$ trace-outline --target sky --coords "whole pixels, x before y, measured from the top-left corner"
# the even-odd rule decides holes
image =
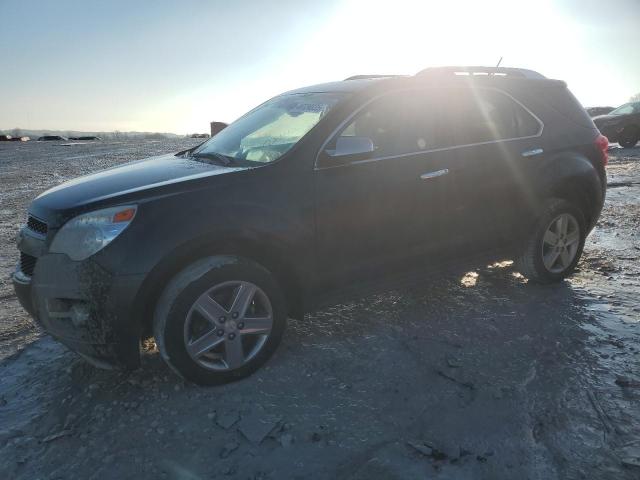
[[[270,97],[301,86],[342,79],[355,74],[414,74],[425,67],[447,65],[495,65],[502,56],[502,66],[530,68],[550,78],[563,79],[584,106],[620,105],[640,90],[640,0],[437,0],[326,0],[236,1],[95,0],[0,0],[0,128],[100,131],[156,131],[182,134],[208,131],[210,121],[231,121]]]

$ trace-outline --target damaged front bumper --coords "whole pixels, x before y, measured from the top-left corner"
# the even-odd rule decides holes
[[[59,341],[97,366],[104,368],[118,367],[130,369],[139,367],[139,345],[140,331],[139,324],[132,316],[135,299],[143,280],[144,275],[132,275],[120,276],[112,274],[90,259],[80,262],[72,261],[65,254],[48,254],[44,248],[44,240],[21,231],[18,245],[22,255],[29,255],[34,261],[32,272],[24,273],[21,261],[13,275],[14,288],[21,304],[41,327]]]

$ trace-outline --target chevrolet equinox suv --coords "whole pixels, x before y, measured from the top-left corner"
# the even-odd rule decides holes
[[[563,83],[525,69],[448,67],[424,70],[414,76],[363,76],[294,90],[271,99],[247,113],[208,141],[190,150],[139,161],[76,179],[42,193],[29,206],[27,223],[19,234],[20,262],[12,278],[22,305],[47,332],[97,366],[138,367],[140,341],[153,335],[162,357],[177,374],[200,385],[218,384],[245,377],[260,367],[276,351],[288,317],[299,318],[314,308],[422,278],[426,274],[513,257],[520,272],[534,282],[557,282],[572,272],[581,255],[585,238],[597,222],[605,197],[608,142]]]

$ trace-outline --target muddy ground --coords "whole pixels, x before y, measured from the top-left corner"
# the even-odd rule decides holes
[[[608,199],[600,223],[588,239],[580,269],[572,278],[556,286],[531,286],[506,262],[483,268],[459,278],[448,278],[328,309],[299,321],[291,321],[280,349],[266,367],[248,379],[224,387],[202,388],[186,384],[167,370],[152,347],[143,355],[143,369],[127,374],[94,369],[36,330],[18,304],[7,281],[17,259],[14,238],[29,200],[40,191],[73,176],[132,159],[192,146],[192,140],[61,146],[50,144],[0,144],[0,479],[137,478],[201,479],[222,478],[257,479],[307,478],[320,479],[639,479],[640,467],[640,149],[611,151]]]

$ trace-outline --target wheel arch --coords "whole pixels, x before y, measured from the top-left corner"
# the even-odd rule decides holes
[[[254,238],[246,236],[205,236],[185,243],[177,247],[167,255],[152,269],[143,282],[136,299],[133,318],[137,318],[141,328],[141,336],[146,337],[152,333],[153,313],[158,300],[169,281],[180,271],[192,263],[205,256],[228,255],[241,257],[257,263],[271,272],[282,289],[287,303],[288,314],[293,318],[301,318],[304,313],[304,297],[306,289],[303,283],[304,275],[289,258],[287,252],[292,251],[281,242],[261,236],[259,242]]]
[[[640,140],[640,123],[630,122],[624,125],[619,134],[617,139],[619,143],[623,139],[624,135],[629,133],[633,134],[632,139],[635,139],[636,143]]]
[[[591,161],[586,157],[578,153],[560,155],[553,158],[545,167],[547,181],[543,183],[542,197],[564,199],[579,208],[583,214],[589,231],[595,226],[604,202],[605,190],[600,175]],[[548,172],[552,172],[551,181],[547,180],[551,177]]]

